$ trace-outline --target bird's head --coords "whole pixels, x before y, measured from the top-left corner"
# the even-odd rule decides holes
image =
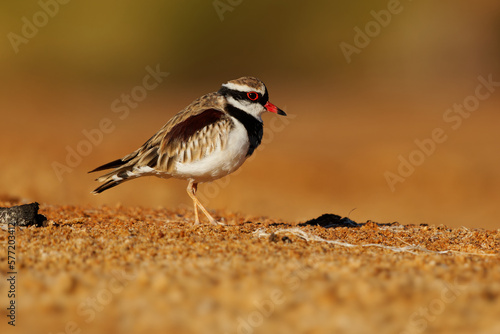
[[[253,77],[241,77],[241,78],[229,81],[223,84],[218,93],[224,96],[229,104],[234,107],[242,110],[260,120],[261,120],[261,114],[266,111],[286,116],[285,112],[270,102],[269,101],[269,95],[266,87],[264,83],[258,79]]]

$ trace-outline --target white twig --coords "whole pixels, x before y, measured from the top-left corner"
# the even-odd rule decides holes
[[[403,247],[390,246],[381,244],[353,244],[335,240],[328,240],[312,234],[310,234],[298,228],[289,228],[287,229],[281,229],[272,233],[277,234],[282,234],[289,233],[307,241],[314,241],[327,243],[350,248],[357,247],[376,247],[390,250],[396,252],[407,252],[413,254],[420,254],[417,251],[436,254],[445,254],[452,253],[464,255],[485,256],[499,256],[496,254],[474,253],[463,252],[452,250],[434,251],[418,245],[411,245],[400,239],[400,240],[408,245]],[[269,237],[271,233],[268,233],[262,228],[252,232],[258,237]]]

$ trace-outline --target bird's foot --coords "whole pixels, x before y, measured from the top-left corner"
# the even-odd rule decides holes
[[[214,219],[210,220],[210,223],[214,225],[216,225],[225,226],[226,224],[220,221],[218,221]]]

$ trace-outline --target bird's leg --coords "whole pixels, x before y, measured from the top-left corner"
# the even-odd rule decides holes
[[[197,190],[197,183],[194,182],[194,180],[190,180],[187,189],[188,194],[191,198],[193,200],[195,215],[195,224],[199,224],[199,220],[198,216],[197,207],[199,207],[212,224],[217,224],[216,220],[213,218],[203,206],[199,200],[197,199],[195,195]]]
[[[195,225],[197,225],[199,224],[199,220],[197,206],[197,200],[195,196],[195,194],[197,189],[197,185],[198,184],[194,183],[194,180],[190,180],[187,188],[187,192],[188,194],[191,198],[193,200],[195,217]]]

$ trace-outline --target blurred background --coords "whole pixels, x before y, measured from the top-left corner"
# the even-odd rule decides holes
[[[256,76],[266,82],[272,102],[289,113],[288,118],[264,114],[265,134],[263,147],[236,174],[199,188],[200,199],[209,208],[300,222],[330,212],[361,221],[443,224],[457,226],[498,228],[500,174],[499,144],[500,100],[500,79],[500,4],[497,0],[469,1],[317,1],[313,2],[265,1],[129,1],[111,2],[85,1],[27,0],[0,4],[1,59],[0,103],[1,127],[0,194],[49,204],[136,205],[151,207],[191,207],[185,181],[145,178],[126,183],[95,197],[89,193],[98,185],[87,171],[136,150],[172,116],[200,95],[217,90],[223,82],[246,75]],[[472,111],[461,114],[447,110],[465,102]],[[435,129],[442,129],[441,142],[428,143]],[[414,141],[428,142],[426,153]],[[481,99],[474,97],[480,84]]]

